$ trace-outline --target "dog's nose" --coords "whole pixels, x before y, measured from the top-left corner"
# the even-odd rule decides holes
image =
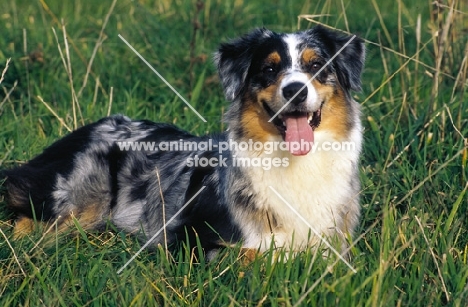
[[[283,94],[284,98],[288,101],[292,99],[292,103],[297,105],[305,101],[306,97],[307,99],[308,92],[307,88],[304,83],[298,82],[293,82],[283,88]]]

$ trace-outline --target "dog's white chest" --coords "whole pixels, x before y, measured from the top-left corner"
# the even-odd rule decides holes
[[[348,225],[356,220],[359,213],[358,196],[356,178],[359,150],[349,151],[327,151],[323,150],[312,152],[305,156],[293,156],[286,152],[274,153],[270,155],[262,155],[261,158],[268,159],[276,156],[282,159],[287,158],[288,166],[271,167],[267,170],[261,167],[254,167],[244,168],[245,172],[251,179],[253,191],[256,196],[256,209],[260,214],[250,216],[240,215],[237,219],[242,219],[241,223],[247,226],[245,230],[245,247],[268,249],[273,239],[275,245],[300,249],[317,243],[317,238],[314,234],[329,236],[336,234],[341,235],[349,229],[353,229],[355,225]],[[246,222],[250,219],[258,219],[256,221]],[[244,156],[250,155],[246,152]]]

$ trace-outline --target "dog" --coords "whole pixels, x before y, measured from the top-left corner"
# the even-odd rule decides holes
[[[177,241],[200,245],[206,253],[215,254],[220,248],[235,244],[262,252],[275,248],[289,248],[297,252],[320,245],[322,239],[338,238],[339,248],[344,249],[359,223],[359,161],[363,138],[359,105],[352,97],[352,92],[361,90],[361,78],[365,57],[365,47],[362,39],[339,33],[321,26],[285,35],[260,27],[237,39],[221,44],[214,58],[227,100],[231,103],[225,117],[228,130],[218,135],[195,136],[172,125],[144,120],[132,120],[122,115],[111,116],[80,128],[45,149],[43,153],[25,164],[5,171],[8,206],[16,213],[15,237],[31,232],[36,222],[53,223],[66,227],[74,218],[86,229],[100,231],[112,224],[118,230],[133,234],[144,240],[152,239],[152,245],[165,244],[177,247]],[[354,144],[349,150],[325,150],[325,144]],[[128,145],[155,144],[155,148],[135,148]],[[181,145],[175,150],[169,150],[161,144]],[[190,145],[190,150],[183,150],[186,144]]]

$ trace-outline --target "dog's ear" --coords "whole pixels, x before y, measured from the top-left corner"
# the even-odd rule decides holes
[[[356,36],[351,40],[352,36],[339,33],[321,26],[317,26],[308,31],[310,35],[324,43],[327,48],[330,57],[332,57],[342,48],[341,52],[337,55],[333,61],[334,70],[337,75],[338,81],[345,90],[361,91],[361,74],[364,66],[365,58],[365,48],[364,41],[360,38]]]
[[[220,45],[219,49],[215,54],[214,59],[218,69],[219,76],[225,92],[226,99],[233,102],[243,90],[253,55],[260,44],[267,38],[273,35],[274,33],[266,29],[262,28],[260,29],[256,29],[242,37]]]

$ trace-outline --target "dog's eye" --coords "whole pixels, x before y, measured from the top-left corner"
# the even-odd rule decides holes
[[[314,73],[319,71],[323,66],[320,62],[313,62],[311,65],[311,69],[313,73],[314,71]]]
[[[270,74],[275,72],[275,69],[271,66],[267,66],[263,68],[262,71],[262,72],[266,74]]]

